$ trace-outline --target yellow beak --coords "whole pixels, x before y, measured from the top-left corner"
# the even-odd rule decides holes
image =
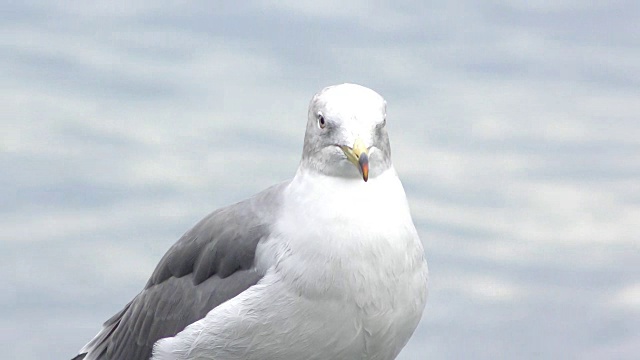
[[[359,138],[355,140],[353,147],[344,146],[340,146],[349,161],[353,163],[357,167],[359,171],[362,175],[364,181],[367,182],[368,178],[369,167],[368,150],[363,141]]]

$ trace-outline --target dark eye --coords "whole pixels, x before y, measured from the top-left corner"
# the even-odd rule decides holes
[[[322,129],[324,129],[326,126],[326,122],[322,114],[318,114],[318,126]]]

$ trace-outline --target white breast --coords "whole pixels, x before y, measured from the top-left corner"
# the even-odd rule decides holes
[[[282,216],[276,228],[277,237],[260,249],[265,261],[262,266],[273,267],[280,278],[299,294],[308,298],[339,302],[345,308],[351,307],[352,311],[348,314],[360,328],[366,353],[381,355],[366,358],[393,359],[412,334],[420,318],[426,301],[427,289],[427,269],[422,247],[411,219],[404,191],[393,168],[366,183],[360,180],[315,175],[311,181],[308,174],[299,172],[291,184],[286,198],[293,201],[285,203]]]

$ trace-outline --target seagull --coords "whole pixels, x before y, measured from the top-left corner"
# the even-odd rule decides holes
[[[386,360],[395,358],[408,341],[421,319],[427,298],[428,271],[423,248],[411,217],[405,193],[392,162],[386,123],[386,102],[377,92],[359,85],[342,84],[323,88],[310,102],[301,162],[293,179],[271,187],[246,200],[214,211],[185,233],[164,255],[142,291],[119,312],[105,322],[102,330],[82,348],[74,360],[176,360],[209,359],[217,360],[338,359]]]

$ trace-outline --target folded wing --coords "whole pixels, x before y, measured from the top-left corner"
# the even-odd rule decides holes
[[[270,188],[247,200],[218,210],[206,217],[181,237],[179,241],[170,248],[159,263],[145,287],[132,301],[105,323],[101,332],[83,348],[74,360],[113,360],[117,359],[146,360],[150,358],[154,343],[159,339],[175,335],[190,324],[204,317],[211,309],[236,296],[258,282],[264,276],[254,268],[255,250],[259,242],[269,237],[272,222],[280,207],[282,189],[288,184],[284,183]]]

